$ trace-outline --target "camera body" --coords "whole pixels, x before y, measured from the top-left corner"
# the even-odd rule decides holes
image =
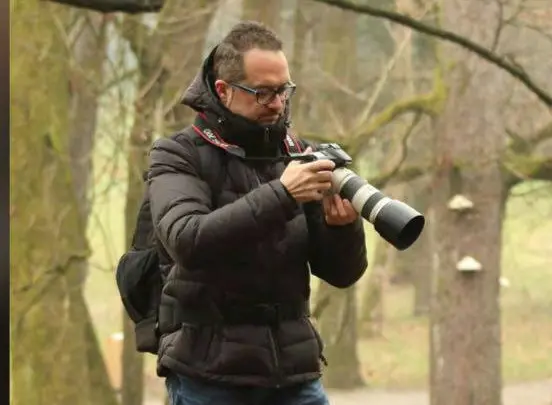
[[[296,154],[298,155],[291,155],[295,158],[298,158],[302,161],[311,162],[309,161],[324,160],[322,159],[331,160],[335,165],[335,169],[336,169],[348,166],[352,161],[352,159],[338,144],[334,143],[326,143],[318,145],[316,152],[306,155]]]
[[[307,155],[298,154],[292,155],[293,159],[309,162],[324,159],[331,160],[336,164],[332,174],[332,189],[343,198],[349,200],[357,213],[366,220],[373,224],[376,231],[388,242],[399,250],[407,249],[417,240],[424,227],[425,219],[421,213],[404,203],[385,196],[382,192],[347,167],[352,162],[352,158],[336,143],[326,143],[318,146],[316,151]]]

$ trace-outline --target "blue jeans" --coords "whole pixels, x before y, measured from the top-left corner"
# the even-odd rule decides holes
[[[328,399],[320,381],[318,380],[282,388],[263,388],[223,386],[189,378],[181,375],[171,374],[166,379],[166,383],[170,405],[329,405]]]

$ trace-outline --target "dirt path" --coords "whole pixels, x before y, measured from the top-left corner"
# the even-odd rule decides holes
[[[372,405],[429,405],[429,401],[428,394],[423,391],[397,391],[375,390],[369,388],[346,392],[330,390],[328,393],[331,405],[357,405],[361,404]],[[552,405],[552,379],[540,381],[523,383],[505,387],[503,393],[503,405]],[[162,401],[159,399],[148,398],[145,402],[146,405],[162,405]]]
[[[429,405],[429,398],[427,393],[422,391],[396,391],[396,392],[380,390],[360,389],[360,390],[345,392],[333,391],[329,391],[330,401],[331,405],[355,405],[359,404],[376,405]],[[552,405],[552,379],[543,381],[531,382],[513,385],[505,387],[503,391],[503,405]]]

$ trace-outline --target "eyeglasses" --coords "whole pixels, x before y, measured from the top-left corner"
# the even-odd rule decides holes
[[[287,83],[277,89],[273,89],[264,87],[255,88],[251,88],[241,84],[235,83],[229,83],[230,86],[255,95],[257,103],[265,106],[269,104],[278,96],[284,101],[288,100],[294,95],[297,86],[293,83]]]

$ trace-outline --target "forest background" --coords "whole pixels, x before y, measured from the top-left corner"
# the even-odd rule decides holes
[[[143,192],[141,176],[150,142],[189,124],[192,114],[178,102],[206,54],[239,19],[261,20],[281,34],[298,91],[293,101],[294,132],[311,140],[338,142],[354,159],[354,170],[388,195],[406,202],[426,214],[427,228],[413,247],[400,253],[383,241],[366,221],[370,269],[356,286],[339,291],[313,278],[313,315],[324,336],[329,364],[323,380],[334,403],[393,403],[404,397],[407,404],[501,404],[546,405],[552,402],[552,6],[548,0],[367,0],[354,2],[335,0],[229,0],[157,1],[129,0],[64,1],[11,0],[11,249],[11,404],[134,405],[164,402],[163,380],[155,376],[155,357],[135,353],[131,328],[123,313],[114,278],[115,263],[128,245]],[[476,260],[481,268],[463,272],[460,263],[466,256]],[[459,210],[450,201],[463,195],[472,205]]]

